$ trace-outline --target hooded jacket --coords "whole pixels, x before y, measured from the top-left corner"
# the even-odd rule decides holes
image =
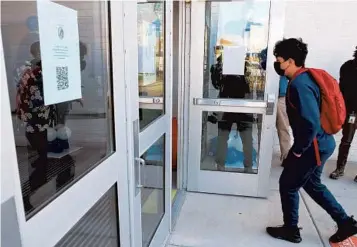
[[[340,89],[344,97],[347,113],[351,113],[353,112],[357,113],[357,57],[356,59],[347,61],[341,66],[340,71]]]

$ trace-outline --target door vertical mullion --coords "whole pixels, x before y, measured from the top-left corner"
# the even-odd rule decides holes
[[[137,29],[137,2],[133,1],[123,1],[123,14],[124,20],[122,28],[124,32],[124,46],[125,72],[125,87],[127,107],[126,106],[127,116],[126,120],[127,124],[127,136],[126,136],[128,145],[127,154],[129,158],[128,163],[129,200],[131,229],[130,240],[131,238],[131,247],[142,247],[141,207],[141,191],[136,195],[135,159],[134,148],[135,143],[134,140],[134,122],[139,119],[139,106],[138,73]]]
[[[13,133],[13,128],[10,101],[8,91],[7,75],[6,71],[4,45],[2,37],[2,32],[0,32],[0,38],[1,80],[2,84],[1,95],[1,136],[1,206],[2,210],[1,213],[2,221],[6,219],[5,217],[9,217],[7,222],[17,226],[11,230],[18,231],[18,236],[14,235],[17,238],[7,238],[6,240],[10,241],[9,245],[21,242],[25,222],[25,211],[24,213],[20,176],[18,168],[17,170],[18,165],[15,144],[15,139]],[[6,213],[11,211],[16,213],[11,215]],[[7,205],[9,208],[4,208],[5,202]],[[11,232],[11,234],[15,234],[15,232]]]
[[[172,93],[172,79],[173,72],[172,49],[173,51],[172,44],[173,22],[173,1],[166,1],[165,4],[165,54],[165,106],[165,113],[167,121],[167,125],[165,139],[165,186],[165,216],[163,217],[168,217],[169,227],[167,230],[169,230],[171,223],[171,199],[172,177],[172,133]]]
[[[276,111],[278,99],[278,83],[279,79],[273,67],[273,65],[275,58],[271,50],[275,45],[278,40],[282,39],[284,34],[285,12],[285,2],[280,2],[270,1],[270,15],[269,28],[268,47],[270,51],[267,55],[266,73],[265,94],[265,98],[266,100],[268,95],[275,95],[275,107],[273,115],[265,115],[263,119],[261,143],[261,146],[267,147],[269,148],[262,148],[260,155],[260,160],[271,160],[271,157],[274,150],[274,139],[276,116]],[[260,166],[258,174],[259,178],[259,182],[257,196],[262,197],[266,197],[269,191],[270,171],[271,165],[264,165]]]
[[[113,99],[108,99],[108,103],[112,105],[111,110],[114,117],[115,131],[115,147],[128,150],[128,142],[122,140],[127,140],[126,135],[128,131],[127,121],[124,125],[120,124],[117,123],[122,123],[123,119],[127,119],[127,108],[130,103],[126,100],[125,80],[125,63],[124,40],[125,36],[124,29],[124,9],[123,2],[119,1],[111,1],[109,7],[110,15],[109,26],[111,41],[109,46],[110,50],[112,66],[112,79]],[[131,202],[129,190],[130,187],[129,166],[131,158],[126,151],[126,155],[117,175],[118,177],[118,187],[117,192],[119,217],[118,222],[120,218],[119,226],[120,246],[131,246],[131,241],[130,236],[133,234],[127,234],[132,232],[131,225],[131,217],[130,210]],[[120,102],[124,102],[124,105],[120,106]],[[124,126],[126,127],[126,131],[122,130]]]

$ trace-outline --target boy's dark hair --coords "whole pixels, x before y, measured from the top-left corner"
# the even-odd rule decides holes
[[[308,51],[307,44],[303,43],[302,39],[300,38],[298,39],[294,38],[291,38],[287,39],[283,39],[282,41],[278,41],[275,46],[274,51],[274,56],[277,57],[281,57],[285,60],[292,59],[295,61],[296,66],[304,66],[305,64],[306,57],[308,53]]]
[[[356,60],[357,62],[357,45],[355,49],[356,49],[354,52],[354,56],[353,54],[354,60]]]

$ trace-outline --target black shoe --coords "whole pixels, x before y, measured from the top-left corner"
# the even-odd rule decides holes
[[[357,175],[354,180],[354,182],[357,182]]]
[[[207,121],[213,124],[215,124],[219,121],[218,120],[216,115],[210,115],[209,117],[208,115]]]
[[[338,179],[343,176],[344,176],[344,166],[338,166],[338,168],[330,174],[330,178],[333,179],[337,180]]]
[[[329,238],[331,239],[329,239],[331,243],[338,243],[343,241],[356,234],[357,234],[357,221],[353,219],[353,216],[346,221],[338,226],[338,229],[336,233]]]
[[[267,227],[266,230],[269,235],[275,238],[285,240],[294,243],[300,243],[302,240],[300,233],[300,228],[296,227],[278,226],[280,227]]]

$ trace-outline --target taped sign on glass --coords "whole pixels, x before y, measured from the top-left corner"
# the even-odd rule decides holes
[[[139,51],[138,71],[142,76],[142,87],[153,83],[156,81],[156,61],[155,63],[156,55],[155,53],[156,49],[156,30],[155,26],[151,23],[146,21],[142,21],[139,32],[141,33],[139,44]]]
[[[223,74],[226,75],[244,75],[245,62],[246,52],[246,48],[243,46],[224,46],[223,57]]]
[[[79,39],[77,13],[75,10],[47,0],[37,0],[37,6],[38,18],[40,42],[44,97],[45,105],[50,105],[82,98],[81,85],[81,73],[80,62]]]

